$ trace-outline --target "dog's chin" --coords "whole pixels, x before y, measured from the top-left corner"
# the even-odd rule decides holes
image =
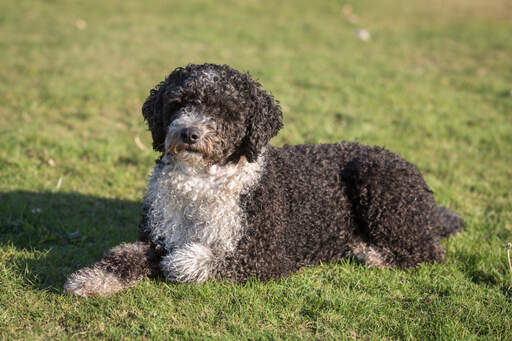
[[[196,149],[181,145],[177,145],[179,146],[172,147],[167,150],[165,157],[168,160],[172,160],[181,163],[190,167],[199,168],[205,167],[208,165],[207,156],[200,151]]]
[[[190,166],[202,166],[207,164],[203,156],[200,152],[194,151],[185,150],[180,152],[175,155],[175,158],[179,161]]]

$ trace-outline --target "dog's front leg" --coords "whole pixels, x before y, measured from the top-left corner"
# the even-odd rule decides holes
[[[139,241],[134,243],[124,243],[117,246],[106,252],[101,260],[88,267],[83,268],[71,275],[67,280],[64,286],[64,292],[68,294],[86,297],[95,296],[108,296],[127,287],[131,286],[140,280],[146,277],[155,277],[159,272],[159,265],[161,257],[158,251],[148,242]]]
[[[202,282],[215,275],[218,262],[218,257],[210,247],[197,243],[190,243],[174,250],[163,258],[160,265],[162,271],[166,278],[170,281],[191,283],[194,282]]]

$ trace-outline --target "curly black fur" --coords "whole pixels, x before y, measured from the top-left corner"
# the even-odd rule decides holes
[[[142,111],[153,137],[153,148],[157,151],[162,152],[168,126],[173,120],[180,109],[186,106],[195,105],[200,110],[215,118],[218,126],[218,133],[222,138],[219,155],[215,161],[222,163],[228,160],[237,160],[241,155],[245,155],[251,163],[255,161],[260,151],[282,127],[282,113],[278,103],[273,97],[262,89],[259,83],[251,79],[249,74],[242,74],[226,65],[202,64],[204,65],[189,65],[184,68],[177,68],[162,82],[154,89],[150,91],[150,95],[143,105]],[[210,72],[215,76],[209,76]]]
[[[411,164],[385,149],[347,142],[336,144],[285,146],[278,149],[267,144],[282,126],[282,114],[278,102],[247,74],[243,74],[225,65],[202,64],[176,69],[152,91],[143,106],[143,115],[153,136],[153,148],[164,154],[168,153],[164,148],[168,127],[181,112],[191,109],[213,119],[218,139],[213,142],[212,153],[202,156],[216,165],[236,164],[244,159],[251,163],[264,160],[260,178],[248,191],[240,196],[238,203],[243,213],[245,227],[235,249],[228,252],[213,252],[221,257],[214,262],[213,276],[241,281],[254,277],[264,280],[290,274],[301,267],[346,257],[353,257],[374,266],[412,267],[424,262],[435,262],[443,260],[444,252],[439,240],[461,228],[465,224],[455,213],[436,204],[431,191],[416,168]],[[167,250],[151,237],[152,227],[147,217],[149,203],[145,203],[140,238],[142,243],[154,251],[144,251],[143,262],[134,260],[132,255],[108,252],[98,264],[112,273],[117,274],[126,282],[146,276],[155,276],[161,258],[174,250]]]
[[[439,243],[441,237],[454,232],[464,224],[455,213],[436,205],[432,194],[418,170],[412,165],[385,149],[346,142],[337,144],[285,146],[281,148],[269,147],[265,172],[256,189],[242,198],[241,205],[247,211],[250,227],[240,242],[238,248],[225,262],[225,271],[220,273],[242,281],[252,276],[262,279],[274,278],[291,273],[302,267],[354,255],[351,246],[362,241],[380,252],[386,264],[409,268],[423,262],[441,261],[445,252]],[[444,217],[450,219],[438,219],[441,211]]]

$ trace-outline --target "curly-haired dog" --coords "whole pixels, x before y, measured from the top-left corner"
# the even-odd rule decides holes
[[[456,214],[436,204],[432,194],[418,170],[411,164],[385,149],[350,143],[273,147],[267,143],[282,128],[282,115],[278,102],[247,74],[242,74],[226,65],[203,64],[176,69],[150,93],[142,109],[153,138],[153,148],[162,153],[154,168],[143,204],[143,218],[140,227],[140,242],[122,244],[108,251],[100,261],[71,275],[65,285],[66,293],[83,296],[108,295],[133,284],[142,278],[163,275],[168,280],[180,282],[200,282],[210,278],[225,278],[241,282],[253,277],[265,280],[289,274],[302,267],[347,257],[378,267],[396,266],[411,267],[423,262],[441,261],[445,255],[439,240],[462,227],[464,223]]]

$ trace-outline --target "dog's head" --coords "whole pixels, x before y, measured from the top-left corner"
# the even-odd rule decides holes
[[[251,78],[249,74],[243,74],[225,65],[205,64],[201,65],[192,65],[174,70],[167,78],[151,91],[143,106],[142,111],[153,137],[153,148],[167,156],[188,164],[199,165],[223,164],[245,156],[249,162],[254,162],[272,137],[276,135],[282,126],[282,113],[278,102],[268,93],[264,91],[259,83]]]

